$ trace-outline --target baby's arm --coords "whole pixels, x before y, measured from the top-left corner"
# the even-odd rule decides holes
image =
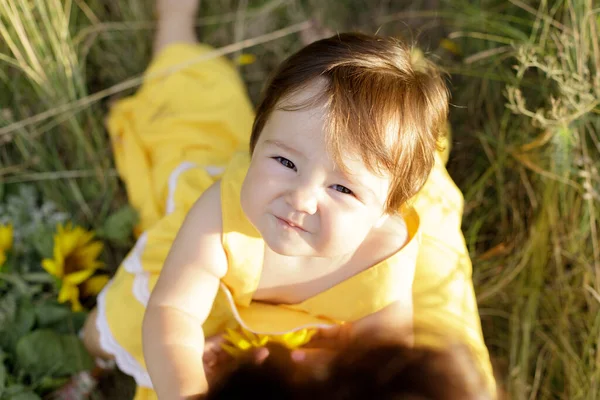
[[[220,184],[217,183],[207,190],[190,210],[173,244],[155,288],[150,299],[143,323],[143,348],[146,365],[159,399],[181,399],[205,392],[207,388],[203,365],[204,336],[202,326],[209,314],[218,290],[220,279],[225,275],[227,268],[226,256],[221,243],[222,228],[220,198]]]
[[[408,300],[398,300],[378,311],[352,323],[350,333],[352,338],[360,337],[364,335],[374,340],[391,341],[400,341],[410,345],[413,341],[413,316],[412,303],[409,298]]]

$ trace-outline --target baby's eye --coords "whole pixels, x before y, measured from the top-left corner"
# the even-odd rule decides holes
[[[297,171],[297,169],[294,163],[291,161],[283,157],[279,156],[275,157],[274,158],[274,159],[287,168]]]
[[[344,186],[337,184],[336,184],[332,186],[333,189],[339,192],[346,194],[353,194],[353,192],[349,189]]]

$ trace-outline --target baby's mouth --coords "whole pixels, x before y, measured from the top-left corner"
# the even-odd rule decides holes
[[[284,218],[278,217],[276,215],[277,220],[283,224],[295,230],[301,231],[303,232],[307,232],[305,229],[289,220]]]

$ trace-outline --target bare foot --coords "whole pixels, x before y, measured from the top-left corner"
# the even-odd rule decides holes
[[[195,17],[198,11],[200,0],[156,0],[156,11],[158,15],[159,19],[164,17],[164,18],[176,15],[179,16],[190,16]]]
[[[157,0],[156,6],[156,10],[158,17],[156,35],[154,41],[154,54],[158,54],[162,49],[171,44],[176,43],[186,43],[193,44],[197,42],[195,31],[195,21],[199,6],[199,0]]]

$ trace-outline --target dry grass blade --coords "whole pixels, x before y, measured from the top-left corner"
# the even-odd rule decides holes
[[[68,112],[75,112],[100,100],[107,97],[138,86],[142,83],[145,78],[144,76],[138,76],[89,96],[80,99],[71,103],[65,104],[38,114],[26,119],[10,124],[4,128],[0,128],[0,140],[7,143],[15,133],[17,131],[28,126],[44,121],[49,118]],[[180,65],[161,71],[157,72],[150,76],[147,76],[148,79],[168,75],[200,62],[233,53],[237,51],[275,40],[300,31],[307,29],[311,26],[311,21],[306,21],[263,35],[248,39],[214,50],[194,59]]]

